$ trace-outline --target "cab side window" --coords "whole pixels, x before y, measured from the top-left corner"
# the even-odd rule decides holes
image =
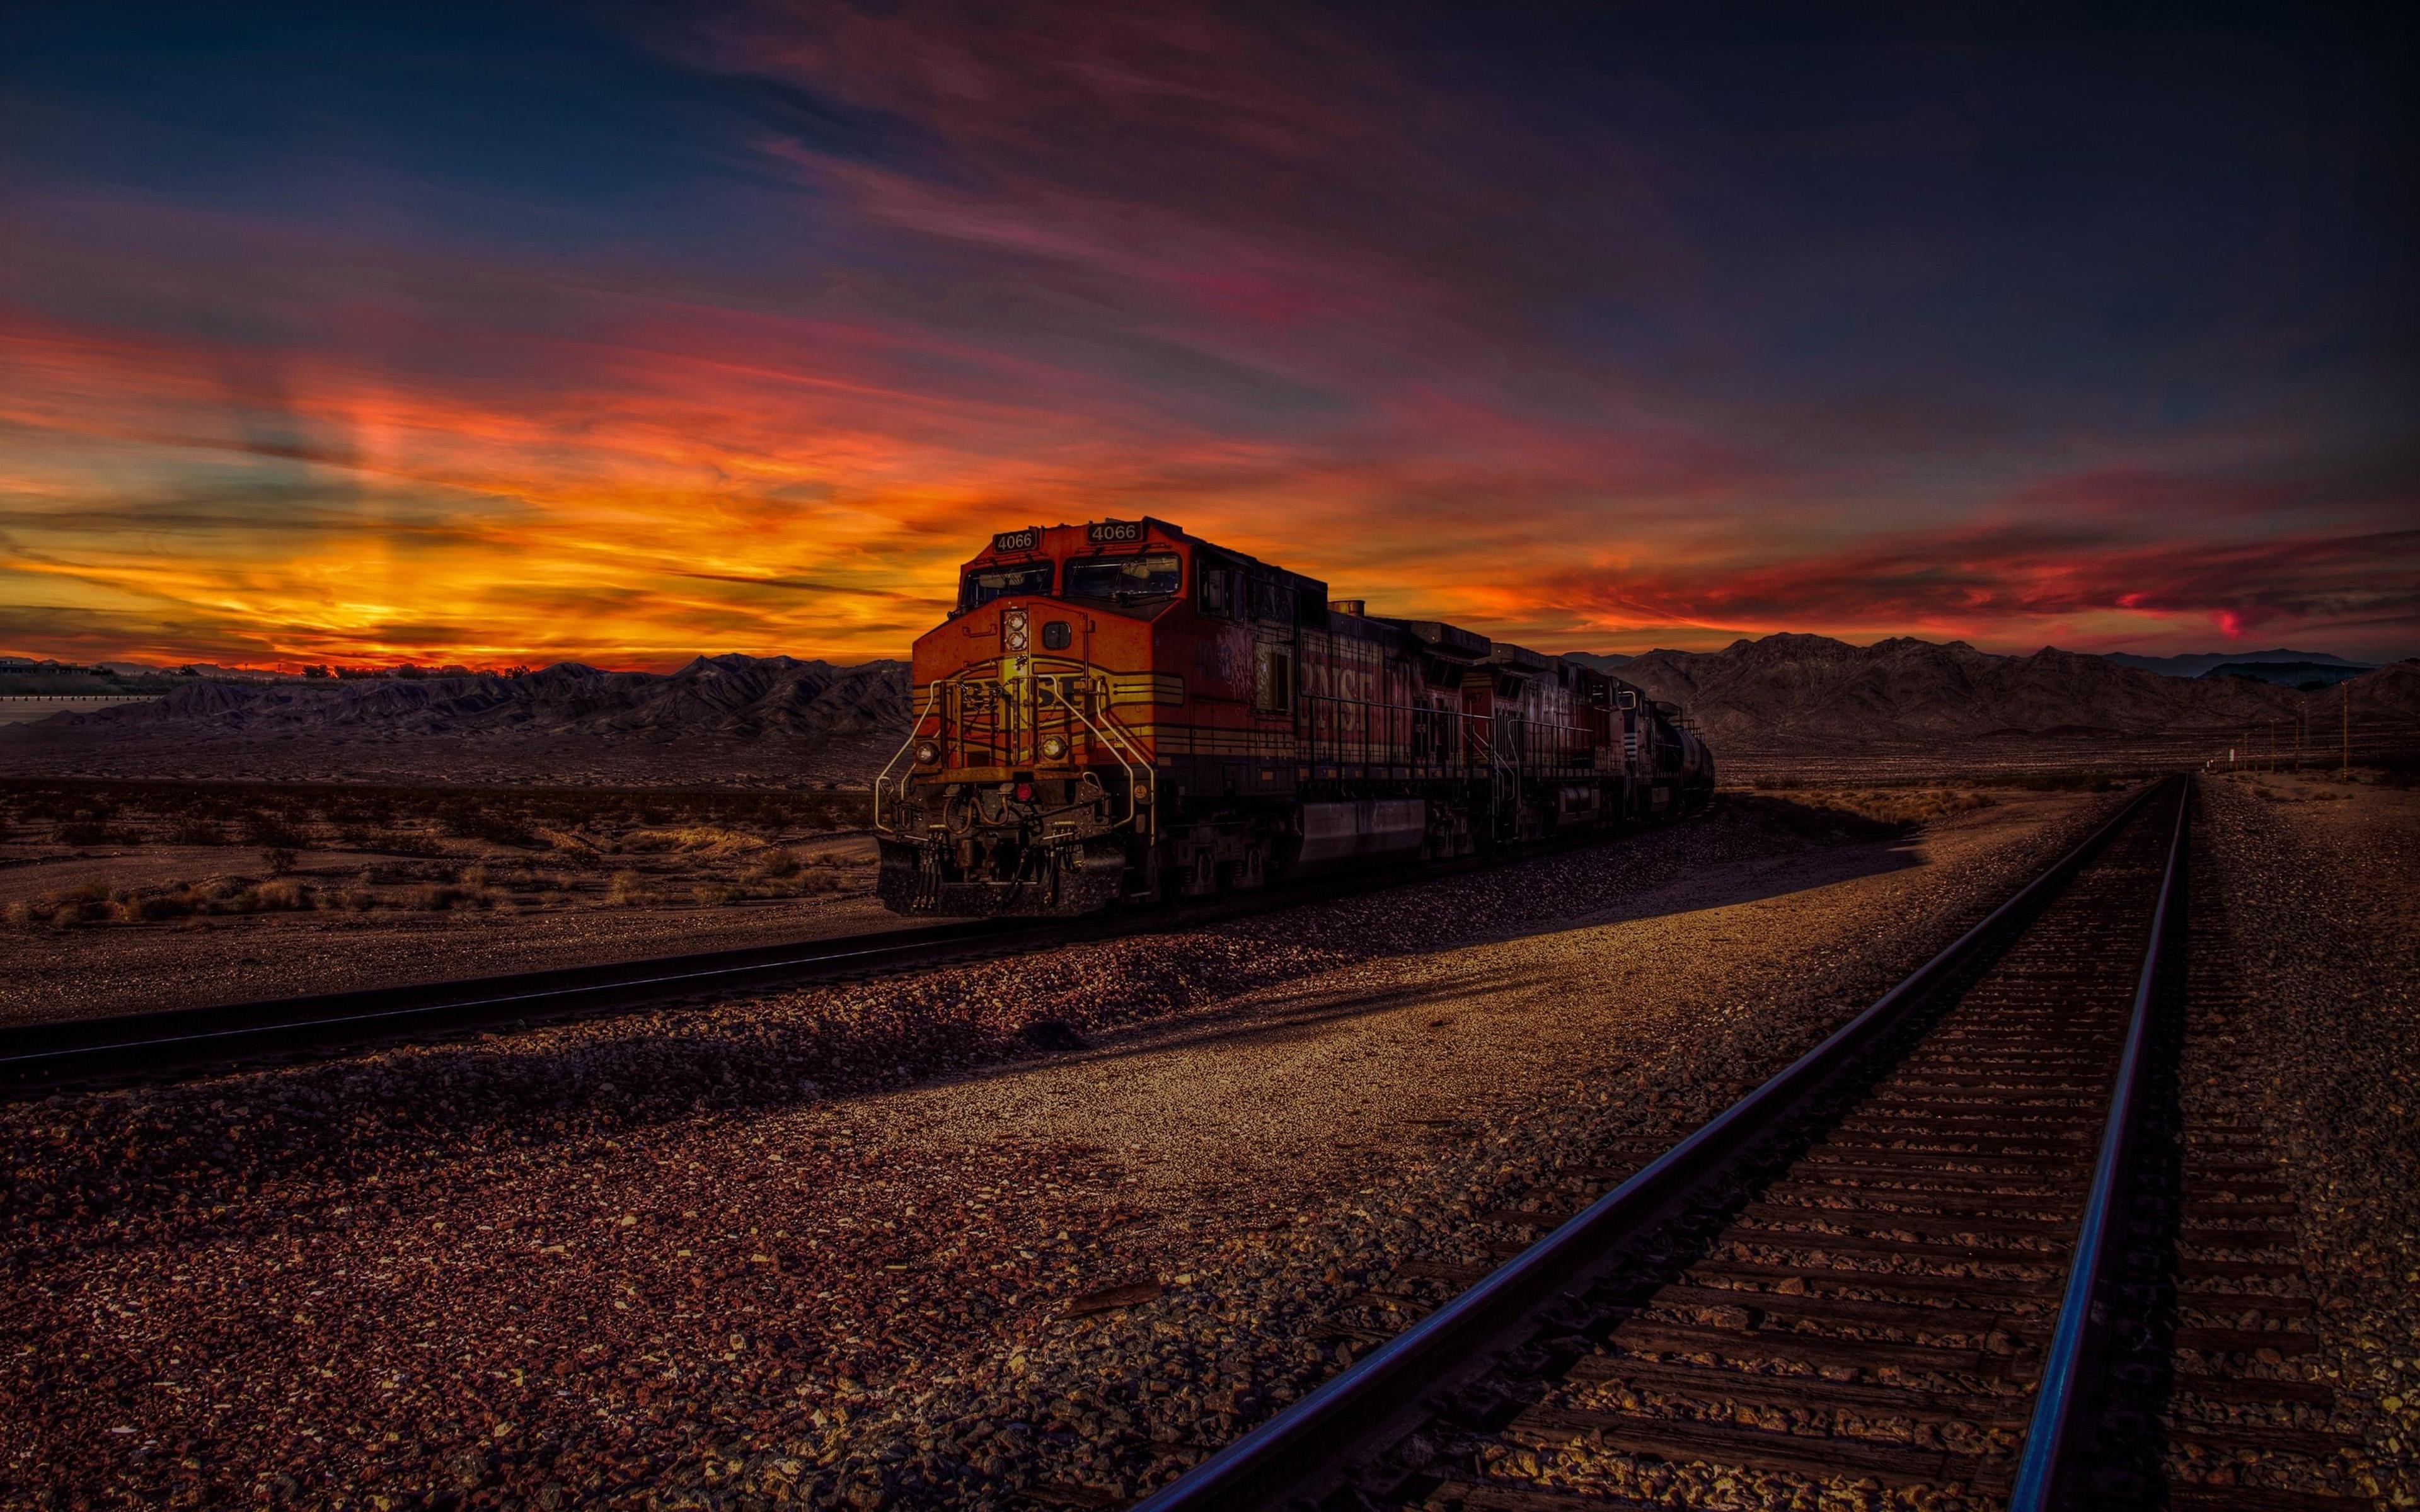
[[[1225,568],[1204,565],[1200,570],[1200,609],[1204,615],[1227,619],[1232,613],[1232,592],[1233,575]]]
[[[1259,713],[1282,715],[1291,712],[1294,687],[1294,665],[1291,648],[1281,645],[1264,644],[1257,646],[1254,671],[1254,707]]]

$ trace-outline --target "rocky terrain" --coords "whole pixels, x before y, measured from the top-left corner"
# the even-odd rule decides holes
[[[769,944],[904,925],[872,898],[875,853],[863,795],[810,791],[195,783],[0,778],[0,1023],[100,1015]]]
[[[611,671],[567,662],[516,677],[492,674],[338,682],[194,683],[162,698],[0,730],[0,772],[155,777],[232,776],[286,779],[725,783],[791,784],[817,780],[862,784],[895,749],[908,719],[905,663],[880,660],[848,668],[789,657],[701,656],[672,674]]]
[[[1895,638],[1863,648],[1816,635],[1773,635],[1710,654],[1656,651],[1629,660],[1618,674],[1685,710],[1712,740],[1722,766],[1732,778],[1778,776],[1809,760],[1824,764],[1825,780],[1893,758],[1973,769],[2023,765],[2195,765],[2246,741],[2262,750],[2273,737],[2289,757],[2300,739],[2313,759],[2335,754],[2344,717],[2350,718],[2355,762],[2420,750],[2420,661],[2395,662],[2320,693],[2238,678],[2182,678],[2118,665],[2107,657],[2046,649],[2026,656],[1992,656],[1966,645]]]
[[[2370,1448],[2358,1490],[2397,1509],[2420,1505],[2420,1186],[2412,1174],[2420,1167],[2420,793],[2317,779],[2245,776],[2202,783],[2213,872],[2211,905],[2225,921],[2248,1032],[2204,1053],[2238,1062],[2226,1070],[2252,1093],[2235,1113],[2257,1120],[2278,1145],[2300,1207],[2304,1270],[2319,1301],[2314,1325],[2327,1345],[2320,1373],[2336,1383],[2340,1411]]]
[[[1473,1220],[1621,1141],[1676,1138],[1952,937],[2089,816],[2075,796],[2027,795],[1961,811],[1924,839],[1747,799],[1709,821],[1419,888],[1020,958],[149,1089],[66,1096],[0,1109],[11,1161],[0,1196],[0,1282],[17,1301],[0,1319],[0,1500],[93,1505],[1094,1506],[1115,1504],[1315,1385],[1359,1347],[1334,1319],[1402,1263],[1458,1242]]]

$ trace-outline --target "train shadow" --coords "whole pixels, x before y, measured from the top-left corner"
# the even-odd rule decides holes
[[[462,1159],[483,1166],[509,1151],[591,1145],[702,1119],[766,1117],[822,1103],[845,1110],[933,1083],[1010,1078],[1079,1056],[1102,1061],[1298,1037],[1421,1005],[1452,1013],[1546,986],[1568,969],[1544,961],[1480,965],[1443,981],[1338,989],[1333,971],[1749,903],[1913,867],[1923,855],[1908,834],[1742,855],[1622,895],[1624,869],[1638,865],[1653,833],[1424,886],[1419,896],[1433,923],[1405,924],[1399,891],[1344,900],[1345,919],[1328,921],[1311,977],[1251,976],[1252,942],[1282,940],[1288,914],[1258,915],[1198,955],[1154,966],[1160,979],[1124,1002],[1088,987],[1064,951],[995,960],[965,969],[1014,975],[944,993],[925,990],[919,977],[797,989],[768,1014],[766,995],[641,1011],[563,1033],[501,1034],[0,1109],[0,1123],[28,1173],[30,1201],[0,1205],[0,1241],[24,1260],[52,1247],[119,1247],[217,1227],[301,1222],[359,1201],[365,1180]],[[1544,887],[1549,882],[1620,901],[1559,911],[1494,933],[1451,928],[1458,887]],[[1060,1017],[1084,1048],[1046,1049],[1026,1031]],[[1222,962],[1244,964],[1233,989],[1217,980]],[[1769,831],[1763,815],[1732,819]],[[1089,1010],[1067,1007],[1090,990]]]
[[[954,1072],[929,1085],[956,1086],[1024,1076],[1059,1063],[1096,1065],[1197,1051],[1252,1048],[1295,1041],[1411,1010],[1457,1013],[1547,988],[1573,984],[1567,967],[1534,961],[1474,967],[1453,977],[1339,991],[1328,980],[1333,973],[1490,947],[1571,936],[1646,919],[1676,918],[1797,894],[1924,865],[1922,850],[1896,829],[1889,840],[1733,863],[1721,872],[1685,879],[1619,903],[1527,923],[1519,928],[1440,939],[1422,947],[1376,950],[1281,987],[1263,986],[1214,1004],[1109,1027],[1085,1041],[1074,1026],[1046,1020],[1047,1057],[1023,1057]]]

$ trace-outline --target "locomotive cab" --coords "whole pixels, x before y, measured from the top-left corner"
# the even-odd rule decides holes
[[[973,915],[1088,913],[1132,892],[1145,892],[1154,796],[1148,727],[1127,713],[1161,692],[1150,668],[1154,625],[1185,606],[1191,543],[1156,520],[1003,532],[962,569],[957,601],[944,623],[917,640],[911,658],[911,699],[917,714],[908,744],[876,787],[880,897],[894,910]]]

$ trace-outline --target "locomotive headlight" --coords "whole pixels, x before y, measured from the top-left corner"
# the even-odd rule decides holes
[[[931,741],[924,741],[917,744],[913,752],[915,762],[919,764],[930,765],[936,764],[939,760],[940,752],[938,745]]]
[[[1004,647],[1012,651],[1023,651],[1028,648],[1030,625],[1028,612],[1021,609],[1010,609],[1002,612],[1001,623]]]
[[[1040,744],[1040,753],[1045,760],[1057,761],[1064,759],[1068,752],[1069,748],[1067,739],[1063,734],[1053,733],[1044,737]]]

